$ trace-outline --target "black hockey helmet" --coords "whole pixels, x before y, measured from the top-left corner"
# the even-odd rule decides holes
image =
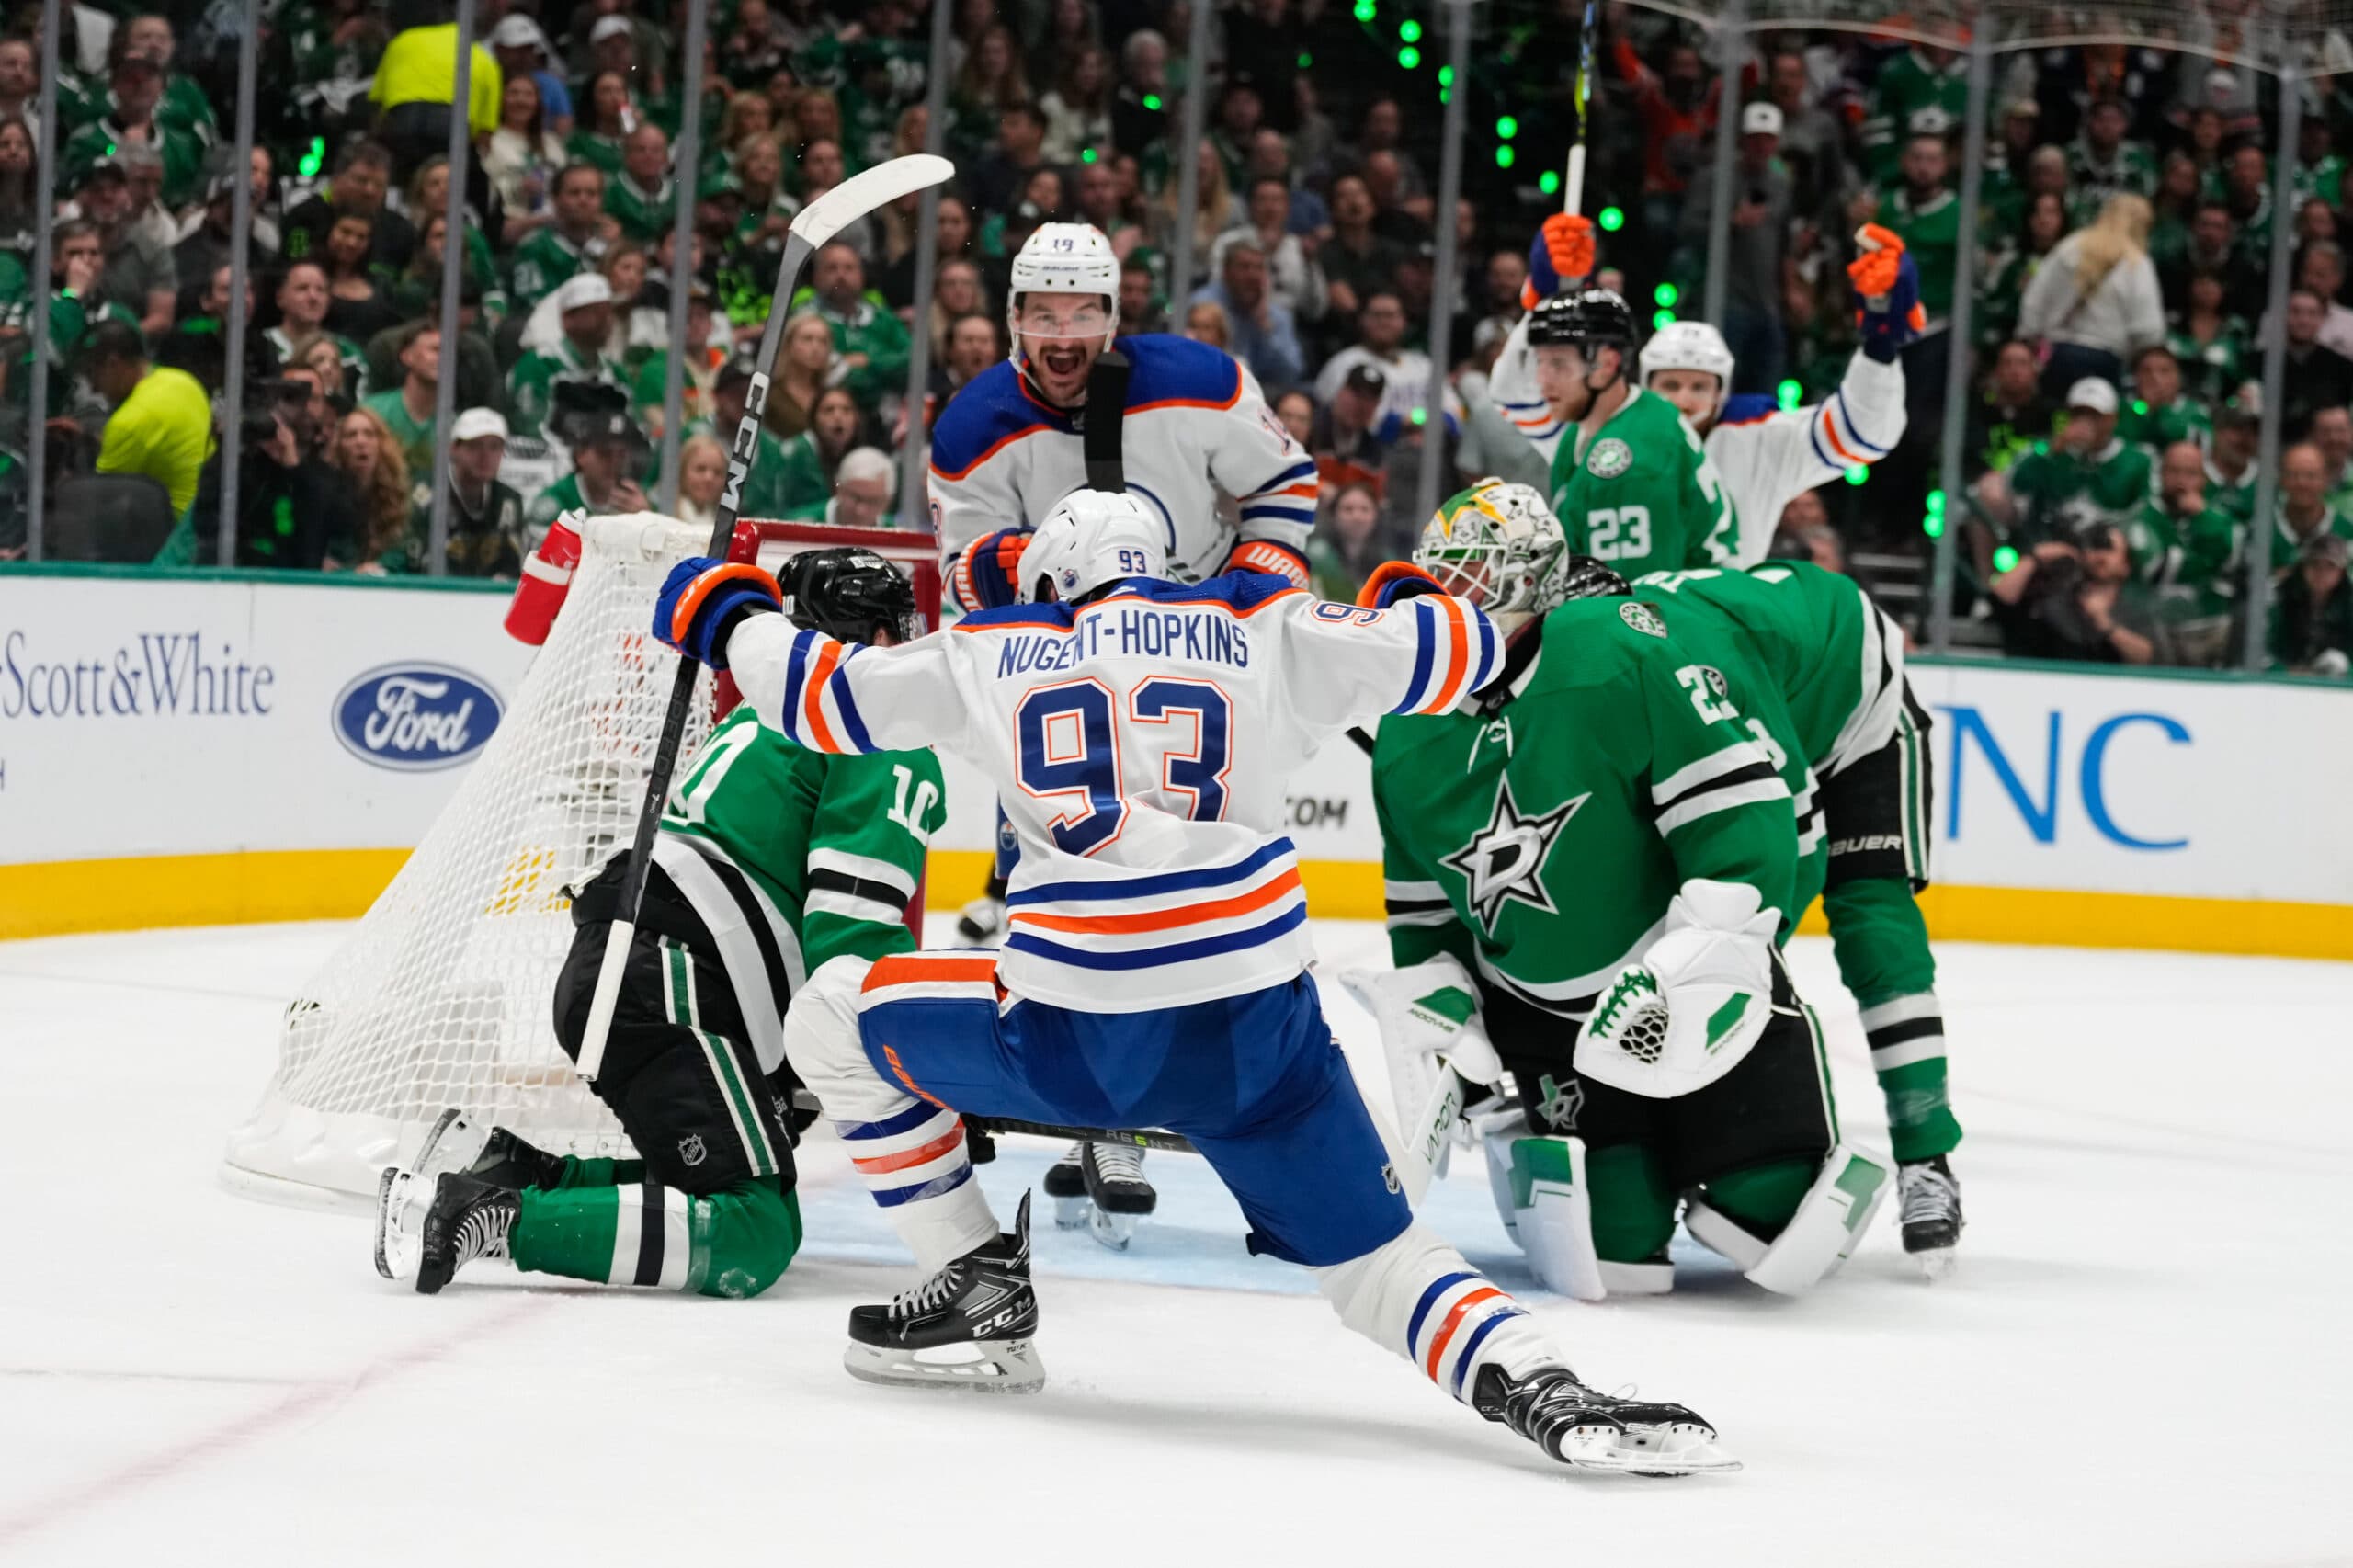
[[[887,629],[895,642],[904,643],[922,635],[914,589],[906,576],[891,562],[869,550],[837,546],[804,551],[787,559],[778,574],[786,616],[798,627],[822,631],[844,642],[871,642],[877,629]]]
[[[1565,600],[1601,597],[1626,597],[1631,595],[1631,585],[1625,577],[1601,560],[1586,555],[1571,555],[1564,568],[1561,586],[1561,597]]]
[[[1612,346],[1631,352],[1635,335],[1632,313],[1625,299],[1611,289],[1590,288],[1580,290],[1557,294],[1540,303],[1529,315],[1528,340],[1531,347],[1563,346],[1587,349]]]

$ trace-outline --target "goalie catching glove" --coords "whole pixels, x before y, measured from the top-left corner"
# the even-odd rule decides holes
[[[755,565],[700,556],[681,561],[670,570],[657,597],[652,630],[657,641],[713,669],[726,668],[726,640],[739,621],[749,615],[780,610],[783,597],[779,585],[770,573]]]
[[[1651,1098],[1672,1098],[1705,1088],[1735,1067],[1760,1039],[1772,1013],[1774,944],[1780,915],[1748,884],[1697,879],[1687,881],[1670,904],[1664,932],[1636,961],[1623,966],[1603,993],[1578,1039],[1573,1062],[1581,1076]]]

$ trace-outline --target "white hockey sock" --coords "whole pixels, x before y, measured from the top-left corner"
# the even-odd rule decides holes
[[[997,1238],[999,1228],[973,1173],[962,1123],[955,1111],[916,1096],[881,1077],[864,1055],[859,1034],[858,1002],[867,963],[845,957],[824,964],[793,997],[785,1020],[786,1054],[840,1135],[869,1189],[927,1273]]]
[[[1467,1402],[1475,1387],[1477,1367],[1493,1362],[1518,1378],[1541,1366],[1567,1364],[1514,1299],[1472,1269],[1454,1248],[1416,1223],[1379,1249],[1346,1263],[1317,1269],[1319,1287],[1348,1327],[1409,1359],[1445,1392]]]

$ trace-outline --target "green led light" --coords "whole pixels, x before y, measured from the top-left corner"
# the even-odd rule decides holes
[[[1654,302],[1661,307],[1672,307],[1677,303],[1679,297],[1678,291],[1675,285],[1670,282],[1662,282],[1655,287],[1654,292]]]
[[[1499,118],[1495,124],[1495,132],[1499,139],[1509,140],[1516,136],[1518,127],[1515,117],[1506,115]]]
[[[1398,35],[1402,41],[1407,43],[1417,43],[1422,36],[1422,28],[1418,22],[1411,18],[1400,24]]]
[[[1946,508],[1946,494],[1940,489],[1929,491],[1926,499],[1927,509],[1929,515],[1941,517]]]
[[[1373,0],[1358,0],[1352,11],[1356,19],[1362,23],[1368,23],[1373,20],[1376,14],[1376,6]]]
[[[309,148],[299,163],[299,172],[305,178],[315,176],[324,163],[325,142],[324,137],[313,137],[310,142]]]
[[[1152,111],[1159,111],[1163,107],[1163,99],[1157,95],[1148,94],[1142,99],[1143,107]]]
[[[1800,382],[1793,379],[1785,379],[1777,385],[1777,400],[1779,408],[1785,411],[1796,409],[1802,396],[1802,388]]]
[[[1677,318],[1672,310],[1661,309],[1654,313],[1652,320],[1654,330],[1664,328],[1675,323]]]
[[[1092,164],[1097,161],[1098,155],[1097,150],[1092,147],[1083,148],[1080,155],[1081,163],[1086,164]]]
[[[1848,466],[1844,476],[1847,483],[1850,485],[1862,485],[1869,478],[1869,469],[1863,465],[1858,464]]]
[[[1416,407],[1412,410],[1411,416],[1411,423],[1417,426],[1425,425],[1427,417],[1426,408]]]
[[[1402,67],[1409,70],[1416,68],[1420,62],[1421,57],[1417,49],[1408,45],[1399,51],[1397,57],[1398,62]]]
[[[1450,88],[1442,88],[1438,95],[1438,101],[1441,106],[1447,105],[1450,99]]]
[[[1924,532],[1929,539],[1938,539],[1943,535],[1945,528],[1944,521],[1940,516],[1931,516],[1924,522]]]
[[[2005,545],[1995,550],[1992,558],[1993,564],[1997,572],[2007,572],[2016,566],[2019,558],[2018,553],[2014,548]]]
[[[1608,206],[1601,210],[1597,220],[1600,228],[1606,232],[1616,232],[1623,226],[1626,218],[1622,210],[1615,206]]]
[[[2131,404],[2132,412],[2137,415],[2145,416],[2149,411],[2149,406],[2145,401],[2135,398]]]
[[[1516,160],[1515,149],[1508,145],[1497,147],[1495,155],[1495,160],[1497,167],[1506,168],[1512,167]]]
[[[1540,176],[1539,187],[1541,193],[1547,196],[1557,195],[1560,187],[1561,177],[1557,171],[1547,170]]]
[[[1442,66],[1438,73],[1438,80],[1442,87],[1451,86],[1453,78],[1453,71],[1451,66]]]
[[[1313,68],[1313,58],[1311,52],[1303,51],[1297,56],[1296,64],[1297,68],[1303,71]]]

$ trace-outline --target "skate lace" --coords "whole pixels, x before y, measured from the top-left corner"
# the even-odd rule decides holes
[[[1142,1181],[1142,1150],[1134,1145],[1107,1142],[1094,1145],[1097,1168],[1104,1179],[1116,1181]]]
[[[460,1221],[457,1242],[459,1263],[463,1264],[485,1256],[503,1258],[507,1257],[508,1235],[517,1213],[515,1206],[502,1202],[478,1205]]]
[[[952,1265],[942,1269],[914,1289],[895,1294],[890,1307],[890,1316],[894,1320],[902,1320],[926,1314],[943,1305],[954,1295],[958,1283],[957,1272]]]
[[[1901,1184],[1900,1223],[1909,1224],[1949,1218],[1958,1206],[1956,1184],[1931,1165],[1904,1171]]]

